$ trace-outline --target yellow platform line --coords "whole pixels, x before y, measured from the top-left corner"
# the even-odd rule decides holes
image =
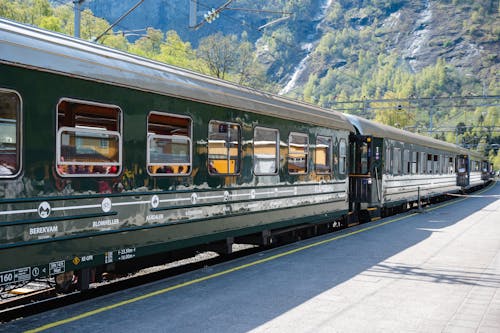
[[[140,296],[127,300],[86,312],[76,316],[50,323],[34,329],[25,331],[29,333],[39,332],[69,323],[95,315],[107,311],[126,305],[175,290],[202,282],[221,276],[225,275],[254,266],[264,263],[305,250],[341,239],[377,228],[382,226],[409,218],[419,214],[420,213],[412,213],[407,215],[354,231],[310,244],[278,254],[216,273],[159,290]],[[428,211],[448,206],[469,199],[467,198],[454,200],[451,202],[439,205],[425,210]],[[492,185],[481,191],[481,193],[493,187]]]

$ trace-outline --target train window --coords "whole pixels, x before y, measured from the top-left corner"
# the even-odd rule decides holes
[[[426,169],[429,174],[433,172],[432,167],[432,154],[427,154],[427,164]]]
[[[278,173],[279,157],[279,130],[260,127],[255,127],[254,132],[254,142],[253,146],[254,152],[254,173],[258,175],[274,175]]]
[[[410,156],[410,152],[408,149],[404,149],[403,152],[403,173],[406,174],[410,174],[411,167]]]
[[[240,151],[241,129],[239,125],[232,123],[213,120],[209,122],[208,139],[208,169],[210,174],[237,174],[240,170]]]
[[[121,172],[122,158],[121,115],[121,109],[116,106],[64,99],[57,104],[57,132],[56,147],[57,173],[62,176],[112,176],[117,175]]]
[[[414,150],[411,154],[411,162],[410,170],[411,174],[416,174],[418,171],[418,155],[419,153],[415,151]]]
[[[192,123],[191,118],[187,117],[153,111],[148,116],[147,165],[149,174],[153,176],[169,176],[186,175],[190,173],[192,168],[192,146],[191,142],[192,138]]]
[[[420,156],[420,174],[425,174],[427,171],[426,167],[427,155],[426,153],[422,153],[421,151]]]
[[[339,174],[340,174],[344,175],[346,172],[346,163],[347,149],[346,140],[344,139],[340,139],[339,144],[339,161],[338,159],[339,167]]]
[[[482,172],[488,172],[489,170],[488,166],[488,162],[487,161],[483,161],[482,164]]]
[[[390,147],[386,147],[385,167],[386,173],[390,174],[392,167],[391,150],[391,148]]]
[[[20,172],[21,160],[21,142],[20,138],[21,118],[21,100],[18,94],[12,91],[4,90],[0,90],[0,178],[14,177]]]
[[[321,174],[328,174],[332,172],[331,163],[332,142],[331,138],[322,136],[318,136],[316,140],[315,155],[315,169],[316,173]]]
[[[400,148],[393,148],[393,167],[392,171],[394,175],[399,175],[401,172],[401,152]]]
[[[433,155],[433,173],[438,174],[439,174],[440,167],[439,166],[439,160],[438,155]]]
[[[448,173],[451,174],[455,173],[455,167],[454,158],[452,157],[448,157]]]
[[[468,171],[467,161],[467,157],[462,155],[456,159],[456,161],[457,169],[459,173],[463,173]]]
[[[288,166],[288,170],[290,174],[304,174],[308,172],[307,166],[308,164],[308,150],[309,143],[308,136],[305,134],[292,132],[289,136]]]

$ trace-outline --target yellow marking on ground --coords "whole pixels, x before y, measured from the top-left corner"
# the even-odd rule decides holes
[[[354,235],[409,218],[419,214],[420,213],[413,213],[364,228],[310,244],[265,258],[216,273],[203,277],[185,282],[130,299],[83,313],[79,315],[51,323],[42,326],[25,332],[29,333],[39,332],[69,323],[129,304],[169,292],[175,290],[202,282],[221,276],[274,260],[283,257],[302,251]],[[459,199],[430,208],[424,209],[428,211],[444,207],[469,199],[467,198]],[[481,193],[493,187],[493,185],[481,190]]]

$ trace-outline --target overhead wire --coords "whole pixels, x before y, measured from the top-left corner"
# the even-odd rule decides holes
[[[255,27],[244,21],[235,18],[221,11],[220,16],[223,18],[234,23],[238,23],[240,26],[244,26],[248,28],[253,31],[259,31],[257,27]],[[79,11],[84,14],[92,18],[101,19],[107,21],[107,19],[99,16],[92,12],[86,11],[86,8],[80,8]],[[291,48],[297,47],[277,37],[273,34],[269,35],[268,36],[278,42],[287,46]],[[74,10],[74,2],[67,2],[60,0],[54,0],[52,1],[61,4],[59,5],[70,7]],[[185,51],[185,49],[178,48],[164,41],[163,41],[158,44],[173,48],[178,51]],[[209,10],[213,7],[206,4],[202,3],[198,1],[197,3],[199,7]],[[122,24],[116,24],[115,27],[119,28],[123,31],[127,31],[132,30]],[[189,1],[195,1],[191,0]]]

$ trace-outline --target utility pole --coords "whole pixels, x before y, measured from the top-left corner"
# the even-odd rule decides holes
[[[197,22],[196,23],[197,17],[197,0],[190,0],[189,22],[189,28],[196,26]]]
[[[432,99],[432,103],[429,109],[429,114],[430,120],[429,127],[429,135],[432,136],[433,132],[433,110],[435,106],[435,96],[433,96]]]
[[[81,4],[86,0],[75,0],[73,1],[74,7],[74,35],[76,38],[80,38],[80,34],[81,16]]]

